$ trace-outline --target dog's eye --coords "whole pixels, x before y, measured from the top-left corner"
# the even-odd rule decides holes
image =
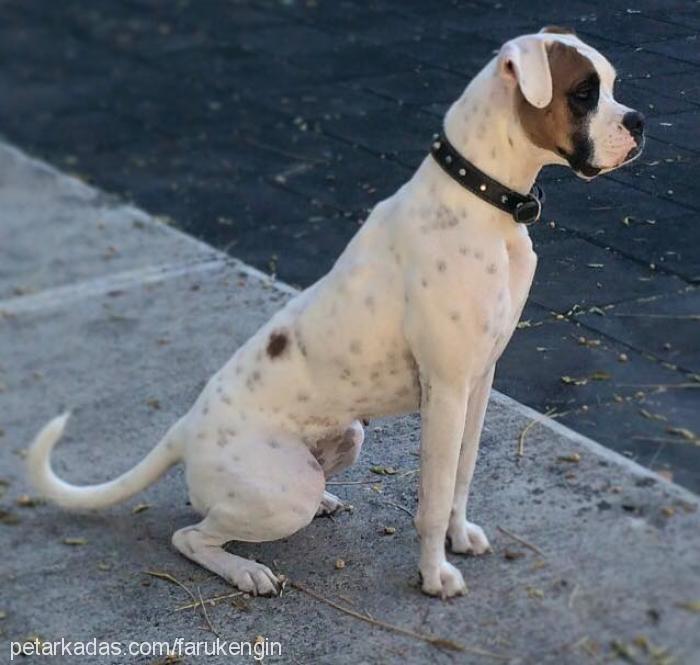
[[[574,97],[580,101],[587,101],[591,98],[592,90],[589,86],[584,88],[580,88],[574,91]]]

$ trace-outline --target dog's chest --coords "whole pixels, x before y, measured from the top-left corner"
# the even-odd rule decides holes
[[[529,237],[525,236],[513,242],[508,243],[506,249],[508,264],[507,280],[505,280],[504,287],[508,294],[508,306],[500,320],[500,324],[495,331],[496,339],[490,360],[494,362],[499,358],[511,337],[519,321],[530,290],[537,264],[537,256],[532,249],[532,245]]]
[[[487,220],[486,224],[476,227],[473,232],[457,228],[432,235],[422,236],[429,245],[419,254],[420,283],[426,299],[439,304],[426,309],[433,312],[432,318],[444,322],[441,327],[448,331],[446,335],[438,334],[450,347],[449,352],[453,357],[468,356],[466,363],[477,375],[488,371],[503,352],[516,326],[529,293],[537,261],[530,239],[524,228],[514,228],[506,235],[502,234],[495,223]]]

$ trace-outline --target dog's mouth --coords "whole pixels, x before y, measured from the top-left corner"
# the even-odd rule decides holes
[[[608,167],[600,167],[587,163],[580,165],[574,170],[579,176],[586,180],[591,180],[599,175],[605,174],[629,164],[637,159],[642,152],[645,144],[645,137],[642,136],[635,147],[630,150],[620,162]]]

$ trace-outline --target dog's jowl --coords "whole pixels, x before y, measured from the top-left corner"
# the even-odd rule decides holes
[[[234,354],[210,380],[194,405],[137,466],[112,482],[79,488],[61,481],[50,468],[50,453],[65,427],[66,415],[49,422],[33,443],[28,458],[30,476],[38,491],[69,509],[95,509],[128,499],[178,462],[185,462],[190,501],[202,520],[173,534],[172,543],[181,553],[245,591],[257,594],[274,594],[279,582],[269,567],[225,551],[221,546],[230,541],[261,542],[287,537],[311,522],[315,515],[335,511],[343,504],[324,489],[327,478],[351,466],[361,452],[364,419],[419,410],[422,418],[420,488],[416,525],[420,538],[419,568],[424,592],[446,598],[464,592],[463,574],[446,560],[446,541],[454,552],[480,554],[490,549],[483,529],[466,519],[468,494],[495,365],[517,324],[537,265],[526,226],[540,218],[541,198],[533,183],[544,164],[564,164],[586,179],[619,167],[639,155],[643,141],[643,116],[614,100],[615,70],[601,54],[564,29],[547,27],[541,33],[519,37],[506,43],[450,108],[428,154],[411,179],[389,198],[379,203],[327,275],[294,298]]]

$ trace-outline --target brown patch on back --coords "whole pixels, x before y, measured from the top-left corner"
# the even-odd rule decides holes
[[[270,335],[267,347],[267,353],[270,358],[275,358],[281,355],[287,347],[288,343],[288,335],[284,332],[274,332]]]
[[[576,35],[575,30],[570,28],[556,25],[550,25],[543,27],[540,31],[541,33],[564,34]]]
[[[554,41],[548,48],[548,56],[552,80],[553,93],[552,100],[546,108],[539,109],[528,103],[518,88],[516,95],[516,108],[525,132],[533,143],[538,146],[556,153],[562,149],[570,153],[573,149],[573,137],[580,128],[582,120],[573,116],[567,98],[568,92],[596,71],[589,59],[581,54],[573,47]]]

